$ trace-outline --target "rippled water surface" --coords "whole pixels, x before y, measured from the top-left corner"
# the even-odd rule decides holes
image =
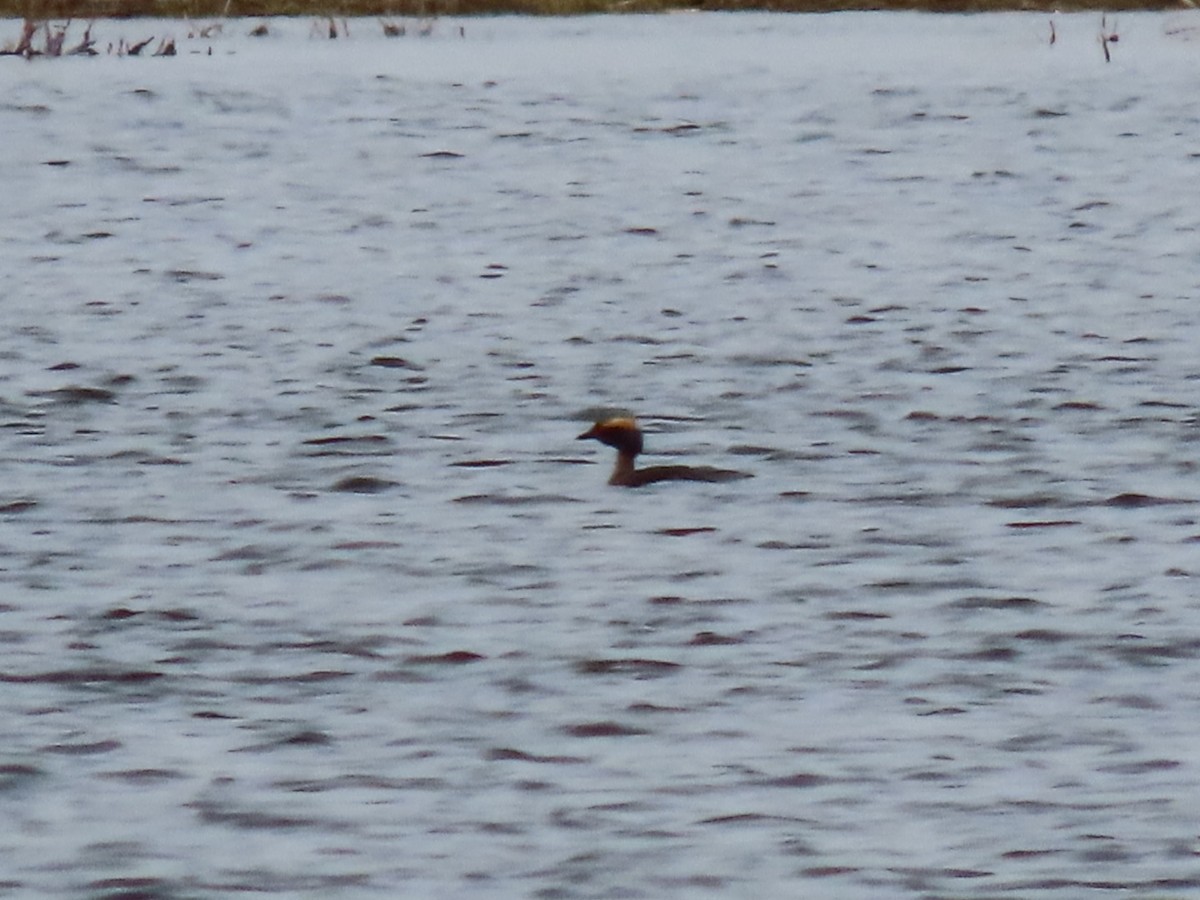
[[[18,897],[475,897],[1184,898],[1200,892],[1200,488],[1197,484],[1200,264],[1198,22],[1185,17],[1125,16],[1106,65],[1094,16],[1043,16],[696,16],[440,22],[431,37],[387,40],[366,20],[337,42],[312,38],[308,21],[279,22],[258,42],[237,22],[214,40],[185,39],[180,23],[97,23],[101,43],[177,31],[177,58],[0,59],[3,215],[0,225],[0,644],[0,895]],[[613,408],[637,412],[647,430],[647,462],[679,459],[742,469],[756,477],[736,483],[607,488],[610,450],[573,440],[592,416]]]

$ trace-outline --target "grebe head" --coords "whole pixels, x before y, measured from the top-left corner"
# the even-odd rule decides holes
[[[632,417],[618,417],[596,423],[591,429],[579,435],[577,439],[594,439],[625,454],[636,456],[642,452],[643,446],[642,432]]]

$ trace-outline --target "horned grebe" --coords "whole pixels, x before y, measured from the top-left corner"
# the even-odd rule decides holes
[[[635,465],[636,457],[643,451],[643,435],[635,420],[630,417],[617,417],[596,423],[591,429],[579,435],[577,439],[594,439],[617,450],[616,465],[607,484],[626,487],[638,487],[662,481],[675,481],[722,482],[751,477],[748,473],[705,466],[667,465],[649,467],[638,469]]]

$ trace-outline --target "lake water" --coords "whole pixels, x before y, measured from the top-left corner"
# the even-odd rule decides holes
[[[1121,16],[1106,64],[1096,16],[1050,16],[738,15],[439,21],[431,36],[385,40],[376,21],[351,21],[349,38],[317,40],[309,20],[277,20],[260,40],[240,21],[210,39],[187,38],[187,23],[99,22],[99,45],[174,35],[176,58],[0,59],[3,219],[0,229],[0,572],[0,895],[15,897],[1047,898],[1195,896],[1200,889],[1200,630],[1199,341],[1200,20],[1190,14]],[[756,477],[734,483],[608,488],[609,449],[573,440],[596,415],[619,408],[639,415],[651,464],[673,459],[738,468]]]

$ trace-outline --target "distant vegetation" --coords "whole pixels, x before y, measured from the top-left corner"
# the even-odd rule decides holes
[[[943,12],[1021,10],[1085,10],[1175,9],[1194,5],[1193,0],[989,0],[485,0],[0,0],[0,17],[37,20],[148,17],[199,19],[278,16],[349,17],[359,16],[422,17],[511,14],[564,15],[603,13],[638,13],[667,11],[672,9],[753,10],[788,12],[820,12],[849,9],[921,10]]]

